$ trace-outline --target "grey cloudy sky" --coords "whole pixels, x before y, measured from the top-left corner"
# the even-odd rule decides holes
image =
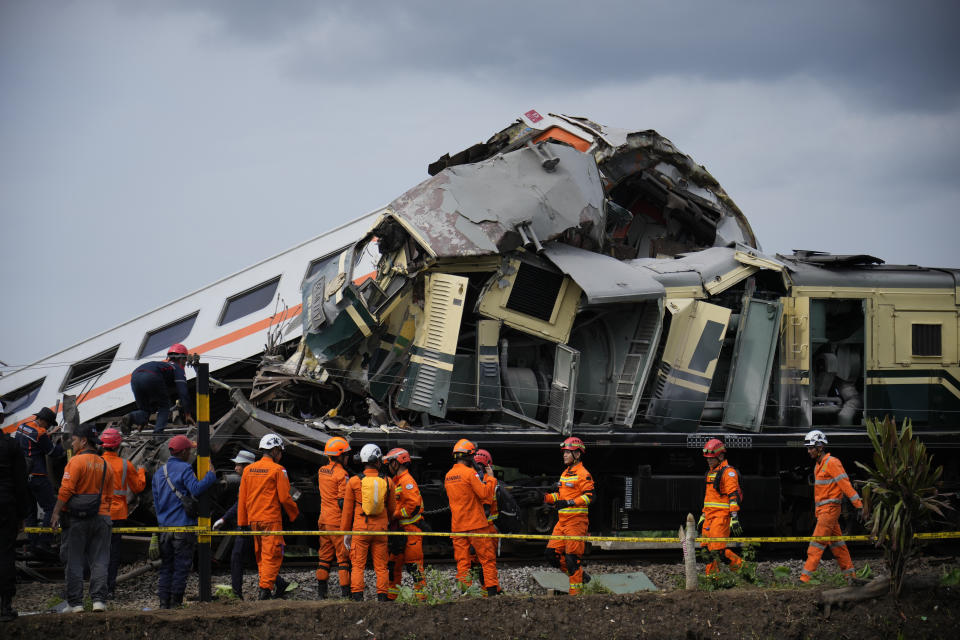
[[[426,177],[427,163],[486,138],[531,108],[587,117],[610,126],[657,130],[709,169],[749,218],[766,252],[787,252],[796,248],[872,253],[890,262],[960,267],[955,247],[960,229],[960,46],[954,32],[960,15],[956,2],[873,0],[784,2],[744,0],[485,2],[340,2],[231,0],[57,1],[0,0],[0,202],[4,315],[0,360],[21,366],[131,318],[386,203]]]

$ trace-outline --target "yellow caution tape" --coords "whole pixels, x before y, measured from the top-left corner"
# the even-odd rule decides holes
[[[402,536],[413,535],[427,537],[474,537],[525,540],[556,540],[666,544],[679,544],[683,539],[676,537],[588,536],[569,536],[538,534],[468,533],[434,532],[380,531],[303,531],[299,530],[285,531],[281,530],[267,531],[223,531],[197,526],[176,527],[114,527],[112,533],[195,533],[203,537],[226,536],[339,536],[343,535],[362,536]],[[718,542],[731,543],[790,543],[838,541],[876,541],[873,537],[866,535],[844,536],[814,536],[713,538],[695,537],[696,543]],[[915,533],[913,538],[923,540],[960,538],[960,531],[930,533]],[[27,533],[59,533],[60,529],[28,527],[23,530]]]

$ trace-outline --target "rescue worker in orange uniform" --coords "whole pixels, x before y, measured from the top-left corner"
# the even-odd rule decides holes
[[[422,536],[416,534],[422,533],[424,504],[417,483],[413,478],[409,470],[411,459],[409,452],[402,448],[393,448],[383,459],[388,471],[393,479],[396,507],[392,517],[400,529],[409,534],[404,536],[390,536],[388,547],[390,551],[388,566],[390,575],[388,596],[391,601],[398,597],[404,566],[413,579],[415,597],[419,600],[424,600],[425,581]]]
[[[702,513],[697,526],[702,528],[702,536],[709,538],[723,538],[742,535],[742,528],[739,522],[739,513],[742,496],[739,483],[739,473],[725,460],[725,444],[718,439],[714,438],[707,441],[702,451],[709,468],[705,476],[705,493]],[[734,571],[739,571],[743,564],[743,559],[728,548],[725,542],[701,543],[710,553],[712,560],[706,567],[706,575],[711,576],[719,575],[719,562],[723,561]]]
[[[814,475],[815,481],[814,491],[815,511],[817,522],[812,536],[841,536],[842,532],[839,521],[843,496],[847,497],[857,511],[858,520],[863,521],[863,502],[853,487],[841,462],[835,457],[823,450],[828,441],[824,433],[818,430],[813,430],[805,435],[805,444],[809,455],[816,462]],[[805,583],[810,581],[812,574],[817,568],[828,544],[846,580],[851,583],[855,575],[855,569],[849,552],[843,539],[827,542],[811,541],[808,547],[807,558],[799,580]]]
[[[491,533],[498,533],[498,529],[495,523],[499,515],[497,496],[496,492],[493,498],[490,502],[484,504],[484,509],[487,519],[487,531]],[[484,449],[478,449],[474,456],[474,467],[482,480],[485,475],[485,469],[493,465],[492,457],[488,451]],[[483,577],[482,566],[479,561],[475,550],[471,545],[470,561],[471,559],[471,571],[477,568],[482,581]],[[499,556],[499,539],[496,539],[494,544],[496,555]],[[503,488],[498,484],[497,493]],[[502,594],[502,589],[498,588],[498,592]]]
[[[366,531],[388,531],[390,516],[397,510],[392,482],[381,476],[380,467],[382,455],[380,448],[374,444],[367,444],[361,449],[360,459],[364,466],[363,474],[351,477],[347,484],[341,519],[341,530]],[[352,599],[362,601],[365,587],[364,573],[368,553],[371,557],[376,577],[377,601],[388,601],[389,581],[387,536],[362,535],[354,536],[344,536],[344,544],[350,550],[352,571],[350,586]],[[383,487],[384,495],[376,494],[376,500],[371,499],[373,489],[368,489],[368,503],[373,509],[364,510],[364,481],[368,482],[368,487]]]
[[[318,530],[323,531],[327,530],[332,531],[340,530],[342,512],[349,475],[346,469],[348,455],[352,448],[344,437],[332,437],[325,443],[324,452],[329,462],[318,469],[318,482],[321,501],[321,509],[318,521]],[[350,552],[344,546],[342,535],[319,535],[318,566],[316,573],[318,598],[325,599],[328,595],[328,581],[331,568],[335,559],[338,568],[340,591],[340,597],[349,597],[351,576]]]
[[[585,445],[580,438],[569,437],[561,445],[563,462],[566,467],[562,473],[558,485],[558,491],[544,495],[544,502],[556,506],[559,511],[558,522],[551,535],[574,536],[584,536],[588,535],[589,521],[588,512],[589,506],[594,499],[594,482],[591,475],[580,460],[585,450]],[[569,595],[576,596],[582,593],[584,583],[590,581],[590,576],[582,569],[582,556],[585,550],[585,541],[551,540],[546,547],[546,559],[554,566],[562,569],[569,577]]]
[[[105,611],[111,528],[110,512],[113,498],[113,477],[106,462],[97,453],[98,435],[94,424],[82,424],[73,433],[71,439],[72,456],[65,467],[59,492],[51,517],[51,527],[58,528],[63,512],[69,513],[69,525],[64,532],[67,555],[65,571],[66,594],[69,607],[66,612],[83,612],[83,582],[85,568],[89,567],[90,577],[89,588],[93,611]],[[93,513],[81,513],[72,498],[83,501],[82,495],[91,498]]]
[[[113,427],[104,430],[100,437],[103,448],[102,456],[109,466],[114,478],[114,491],[110,513],[113,527],[122,527],[128,516],[128,506],[135,494],[141,493],[146,487],[145,468],[138,468],[118,455],[117,450],[123,440],[121,432]],[[107,582],[108,587],[107,596],[108,600],[113,600],[119,563],[122,534],[113,533],[111,537]]]
[[[285,468],[278,464],[284,450],[283,440],[275,434],[266,434],[260,441],[259,448],[262,453],[262,458],[244,469],[239,490],[237,520],[238,526],[250,526],[252,531],[274,531],[283,529],[281,508],[292,522],[299,514],[299,510],[290,493],[290,484]],[[271,590],[276,587],[272,597],[283,598],[288,584],[279,574],[282,563],[284,548],[284,537],[272,536],[254,536],[254,548],[259,574],[259,600],[271,599]]]
[[[483,480],[473,467],[476,445],[469,440],[460,439],[453,448],[455,463],[445,476],[444,485],[451,511],[451,533],[488,533],[487,517],[483,505],[492,501],[495,495],[497,484],[492,468],[487,465]],[[470,546],[474,547],[482,568],[484,584],[488,595],[498,595],[499,587],[494,538],[453,536],[454,555],[457,565],[457,581],[464,590],[472,584],[470,577]]]

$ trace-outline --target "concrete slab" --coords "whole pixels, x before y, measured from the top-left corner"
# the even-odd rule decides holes
[[[635,593],[641,591],[655,591],[659,590],[643,572],[633,572],[629,573],[603,574],[592,574],[592,581],[596,581],[614,593],[619,594]],[[569,588],[569,579],[567,575],[559,571],[538,570],[531,573],[535,581],[544,588],[557,591],[568,592]]]

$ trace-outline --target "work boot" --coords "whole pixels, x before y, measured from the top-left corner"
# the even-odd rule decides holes
[[[490,586],[492,587],[487,587],[486,592],[487,590],[487,596],[495,596],[500,595],[500,591],[498,587],[496,586]]]
[[[380,602],[390,602],[388,594],[381,593],[377,593],[377,601]]]
[[[184,593],[176,593],[172,594],[170,603],[172,608],[177,608],[183,605]]]
[[[120,429],[123,435],[129,435],[131,431],[132,423],[131,416],[128,414],[123,416],[120,420]]]
[[[161,599],[160,602],[160,609],[171,609],[170,600],[168,599]]]
[[[363,601],[363,596],[364,596],[363,592],[351,592],[351,599],[355,601]]]
[[[582,582],[584,585],[588,583],[592,580],[592,576],[588,573],[585,571],[583,571],[582,576]]]
[[[8,622],[18,618],[18,612],[13,609],[12,604],[12,596],[2,596],[0,599],[0,622]]]
[[[328,596],[328,582],[323,580],[317,580],[317,593],[318,599],[326,599]]]
[[[259,590],[258,597],[257,599],[261,601],[271,599],[271,593],[270,589],[261,587]]]
[[[275,589],[273,595],[274,599],[283,599],[286,594],[286,590],[289,584],[283,577],[278,575],[275,582]]]

